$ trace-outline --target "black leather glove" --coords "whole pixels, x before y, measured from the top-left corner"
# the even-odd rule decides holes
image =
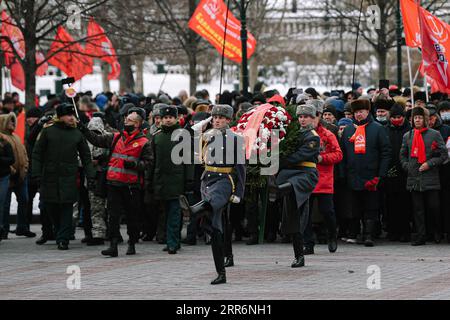
[[[135,161],[130,161],[124,160],[124,168],[127,169],[133,169],[137,167],[137,162]]]
[[[89,130],[88,129],[86,125],[81,121],[78,121],[77,123],[77,127],[81,132],[85,132]]]
[[[51,120],[54,117],[51,115],[46,115],[42,117],[38,120],[38,125],[41,126],[42,126]]]

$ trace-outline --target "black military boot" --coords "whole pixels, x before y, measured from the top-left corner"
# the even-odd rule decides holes
[[[108,249],[101,251],[101,254],[107,256],[113,257],[117,257],[118,255],[118,240],[114,238],[115,239],[111,239],[110,247]]]
[[[180,195],[179,198],[180,206],[182,210],[188,211],[192,214],[195,215],[196,218],[200,218],[206,215],[208,215],[208,213],[212,212],[212,208],[208,201],[203,200],[191,206],[190,206],[188,201],[186,197],[184,195]]]
[[[36,239],[36,244],[38,245],[42,245],[46,243],[48,240],[47,238],[42,235],[37,241]]]
[[[230,255],[226,257],[225,260],[224,267],[230,267],[234,266],[234,262],[233,255]]]
[[[249,239],[246,243],[248,245],[255,245],[259,243],[258,240],[258,235],[256,234],[251,234],[250,238]]]
[[[136,254],[135,245],[136,244],[131,242],[128,244],[128,248],[126,252],[126,255],[132,255]]]
[[[223,239],[222,234],[219,230],[214,230],[212,236],[211,244],[214,261],[218,277],[211,281],[211,285],[226,283],[226,273],[224,263],[224,254]]]
[[[328,249],[330,253],[332,253],[336,252],[337,248],[337,238],[336,234],[332,234],[334,235],[330,235],[328,239]]]
[[[291,265],[292,268],[304,267],[305,263],[303,251],[303,237],[301,233],[295,233],[292,238],[293,238],[293,245],[295,257],[295,259]]]
[[[374,238],[373,240],[376,224],[375,226],[376,222],[375,220],[366,220],[365,236],[364,245],[364,246],[369,247],[373,247],[374,245]]]

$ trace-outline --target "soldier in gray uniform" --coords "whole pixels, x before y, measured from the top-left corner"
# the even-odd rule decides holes
[[[229,202],[235,203],[239,203],[244,195],[246,171],[245,166],[245,157],[244,142],[243,138],[233,133],[229,128],[229,124],[233,116],[233,110],[231,106],[227,105],[215,105],[212,110],[212,123],[213,129],[208,130],[204,135],[204,142],[202,152],[202,159],[205,164],[205,170],[201,177],[201,191],[202,201],[190,207],[187,199],[183,196],[180,197],[180,203],[182,208],[189,211],[198,217],[203,216],[202,222],[202,226],[211,236],[211,244],[214,261],[218,277],[211,282],[212,285],[226,283],[226,277],[224,263],[223,215],[223,212]]]
[[[318,182],[318,172],[316,166],[320,150],[320,138],[313,128],[313,122],[316,116],[316,109],[312,104],[306,105],[298,105],[296,112],[301,127],[299,133],[297,150],[284,158],[280,159],[280,170],[276,179],[276,185],[270,187],[270,192],[275,193],[279,196],[285,196],[284,200],[281,229],[283,234],[288,235],[292,235],[294,249],[295,259],[291,267],[304,267],[303,242],[303,232],[306,226],[308,217],[309,207],[309,197]]]

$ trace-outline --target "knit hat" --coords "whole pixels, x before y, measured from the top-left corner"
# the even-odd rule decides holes
[[[108,97],[105,95],[101,94],[97,96],[95,100],[96,105],[102,110],[103,110],[105,106],[108,101]]]
[[[356,99],[351,102],[351,109],[352,113],[354,113],[359,110],[367,110],[369,111],[371,107],[370,105],[370,101],[365,99]]]
[[[343,112],[344,110],[344,101],[343,101],[340,99],[331,99],[328,104],[334,107],[336,111]]]
[[[405,113],[404,109],[400,104],[394,103],[390,109],[390,117],[399,116],[405,116]]]
[[[304,93],[297,95],[296,100],[296,104],[302,104],[309,100],[311,100],[311,95]]]
[[[341,118],[338,122],[337,126],[343,126],[352,125],[353,123],[352,119],[346,118]]]
[[[40,118],[42,116],[42,112],[39,108],[33,107],[26,112],[26,118]]]
[[[439,102],[437,106],[438,108],[438,112],[440,112],[444,110],[450,110],[450,101],[442,101],[440,102]]]
[[[335,107],[331,105],[328,105],[324,108],[323,113],[324,113],[328,112],[333,114],[334,117],[337,118],[337,113]]]

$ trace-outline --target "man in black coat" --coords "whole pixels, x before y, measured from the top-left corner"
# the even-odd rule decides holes
[[[402,169],[399,156],[404,134],[411,130],[411,125],[406,119],[405,112],[402,106],[398,104],[394,104],[390,110],[389,121],[387,125],[388,134],[392,149],[391,155],[391,159],[388,172],[385,180],[384,187],[386,198],[386,207],[388,235],[389,240],[405,242],[409,241],[410,235],[410,223],[411,201],[410,194],[406,189],[406,174]]]
[[[365,246],[374,246],[373,235],[378,218],[379,202],[378,187],[380,180],[386,177],[388,171],[391,155],[391,146],[385,128],[380,124],[374,121],[372,116],[369,114],[371,106],[369,100],[362,99],[358,99],[351,102],[351,107],[355,120],[355,125],[346,127],[343,132],[342,139],[344,158],[344,162],[347,175],[347,181],[352,192],[352,202],[354,213],[364,221],[364,242]]]

